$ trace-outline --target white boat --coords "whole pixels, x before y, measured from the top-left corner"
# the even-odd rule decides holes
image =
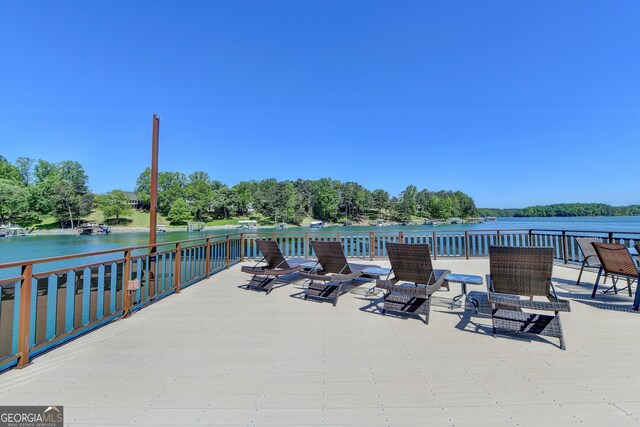
[[[436,220],[429,220],[431,221],[426,221],[425,220],[424,225],[428,225],[435,226],[444,225],[445,223],[444,221]]]
[[[240,220],[239,219],[237,228],[240,229],[253,229],[257,228],[257,221],[255,220]]]
[[[287,227],[286,223],[281,223],[276,226],[276,229],[282,230],[287,228]]]
[[[156,228],[156,232],[158,232],[162,233],[167,232],[167,230],[166,226],[162,225],[158,225]]]
[[[25,229],[19,226],[13,225],[6,225],[4,226],[0,226],[0,237],[17,237],[28,236],[29,234]]]
[[[322,221],[312,221],[310,224],[310,228],[320,228],[324,227],[324,222]]]

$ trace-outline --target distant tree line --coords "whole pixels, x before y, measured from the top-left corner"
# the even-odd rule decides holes
[[[442,218],[448,218],[453,216],[466,217],[476,214],[476,207],[472,198],[461,191],[445,191],[431,192],[425,189],[419,191],[416,186],[410,185],[398,196],[390,196],[388,192],[382,189],[371,191],[356,182],[342,182],[328,178],[313,180],[279,181],[273,178],[257,181],[243,181],[231,187],[210,178],[206,172],[198,171],[188,175],[178,172],[160,172],[158,178],[158,211],[175,223],[191,220],[227,219],[233,216],[257,213],[273,220],[299,224],[306,218],[313,218],[331,222],[348,221],[360,221],[364,219],[381,218],[403,221],[411,220],[412,216]],[[146,169],[138,176],[135,193],[142,202],[149,203],[150,193],[150,170]]]
[[[521,209],[490,209],[482,208],[478,209],[478,214],[482,216],[511,217],[556,217],[611,216],[636,216],[640,215],[640,205],[618,206],[611,206],[606,204],[592,203],[573,203],[569,204],[556,204],[541,206],[532,206]]]

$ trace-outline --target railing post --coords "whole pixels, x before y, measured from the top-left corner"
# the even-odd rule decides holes
[[[228,234],[226,237],[226,269],[228,269],[230,265],[230,242]]]
[[[25,368],[29,363],[30,338],[31,302],[31,288],[33,268],[32,264],[22,265],[22,276],[20,284],[20,298],[18,334],[18,351],[20,354],[18,361],[17,368]]]
[[[437,260],[437,253],[438,249],[437,242],[437,236],[436,231],[434,231],[432,232],[433,236],[433,254],[434,260]]]
[[[123,293],[124,297],[123,306],[123,318],[127,318],[131,313],[131,294],[129,290],[129,282],[131,279],[131,250],[125,250],[124,255],[125,260],[123,273],[124,277],[123,282]],[[67,288],[67,293],[69,290]]]
[[[374,232],[370,232],[369,239],[369,256],[370,260],[373,260],[374,259],[375,251],[374,244],[375,246],[375,234]]]
[[[403,232],[404,231],[400,231],[399,233],[399,237],[397,238],[399,238],[398,243],[403,243],[403,237],[404,239]]]
[[[468,231],[465,231],[465,254],[467,261],[469,258],[469,236]]]
[[[307,259],[309,254],[309,236],[307,232],[305,232],[304,239],[304,258]]]
[[[567,241],[566,231],[562,231],[562,235],[563,253],[563,258],[564,264],[567,264],[568,263],[567,252],[568,248]]]
[[[174,262],[174,280],[175,294],[180,293],[181,261],[181,244],[176,242],[176,250]]]
[[[244,258],[245,244],[244,235],[242,232],[240,235],[240,262],[244,262]]]
[[[205,260],[206,278],[210,278],[210,237],[206,239],[205,249],[206,253],[205,254]]]
[[[529,237],[529,246],[532,247],[533,247],[533,238],[532,229],[529,229],[528,235]]]
[[[496,246],[501,246],[501,235],[500,230],[496,230]]]
[[[613,238],[613,232],[608,232],[608,243],[614,243]]]

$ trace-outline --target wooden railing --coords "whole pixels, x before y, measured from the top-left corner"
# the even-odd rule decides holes
[[[241,234],[205,238],[81,254],[0,264],[0,270],[7,279],[0,280],[0,371],[15,366],[24,368],[32,357],[111,321],[127,316],[131,313],[226,268],[241,260]],[[136,290],[128,291],[128,282],[140,283]]]
[[[532,246],[537,247],[546,246],[555,248],[555,259],[567,262],[582,262],[582,254],[575,240],[576,237],[598,237],[607,242],[621,243],[629,247],[640,242],[640,232],[609,232],[524,229],[502,230],[457,230],[437,231],[409,230],[394,232],[356,232],[342,233],[285,231],[274,233],[243,233],[242,256],[248,258],[260,258],[255,241],[259,239],[271,239],[277,241],[285,257],[314,257],[310,242],[314,240],[329,241],[341,241],[347,257],[373,259],[387,256],[385,243],[392,242],[417,243],[429,244],[433,258],[458,257],[470,258],[488,256],[490,246],[499,245],[518,247]]]
[[[347,257],[373,259],[387,257],[386,244],[390,242],[425,243],[429,245],[434,258],[463,258],[486,257],[491,245],[519,246],[552,246],[555,250],[555,258],[565,263],[582,261],[582,255],[575,241],[575,237],[598,237],[608,242],[622,243],[628,247],[640,243],[640,232],[611,232],[521,229],[513,230],[487,230],[429,231],[408,229],[398,232],[353,232],[345,233],[290,231],[271,233],[255,232],[203,238],[184,241],[9,263],[0,266],[0,308],[0,371],[14,366],[25,367],[32,357],[113,320],[124,317],[158,299],[163,298],[247,258],[261,258],[255,243],[257,239],[272,239],[277,241],[286,257],[314,257],[310,242],[314,240],[341,241]],[[140,288],[127,292],[127,283],[138,279]]]

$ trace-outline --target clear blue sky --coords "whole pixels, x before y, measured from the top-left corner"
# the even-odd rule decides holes
[[[150,163],[151,115],[161,115],[160,170],[190,172],[201,169],[230,186],[241,180],[271,178],[285,179],[330,177],[344,181],[358,181],[369,189],[384,188],[396,195],[409,183],[432,190],[458,189],[469,193],[481,207],[514,207],[561,202],[639,203],[640,115],[640,1],[300,1],[108,1],[4,2],[0,15],[0,153],[13,162],[19,156],[82,162],[88,174],[93,192],[133,188],[138,174]]]

